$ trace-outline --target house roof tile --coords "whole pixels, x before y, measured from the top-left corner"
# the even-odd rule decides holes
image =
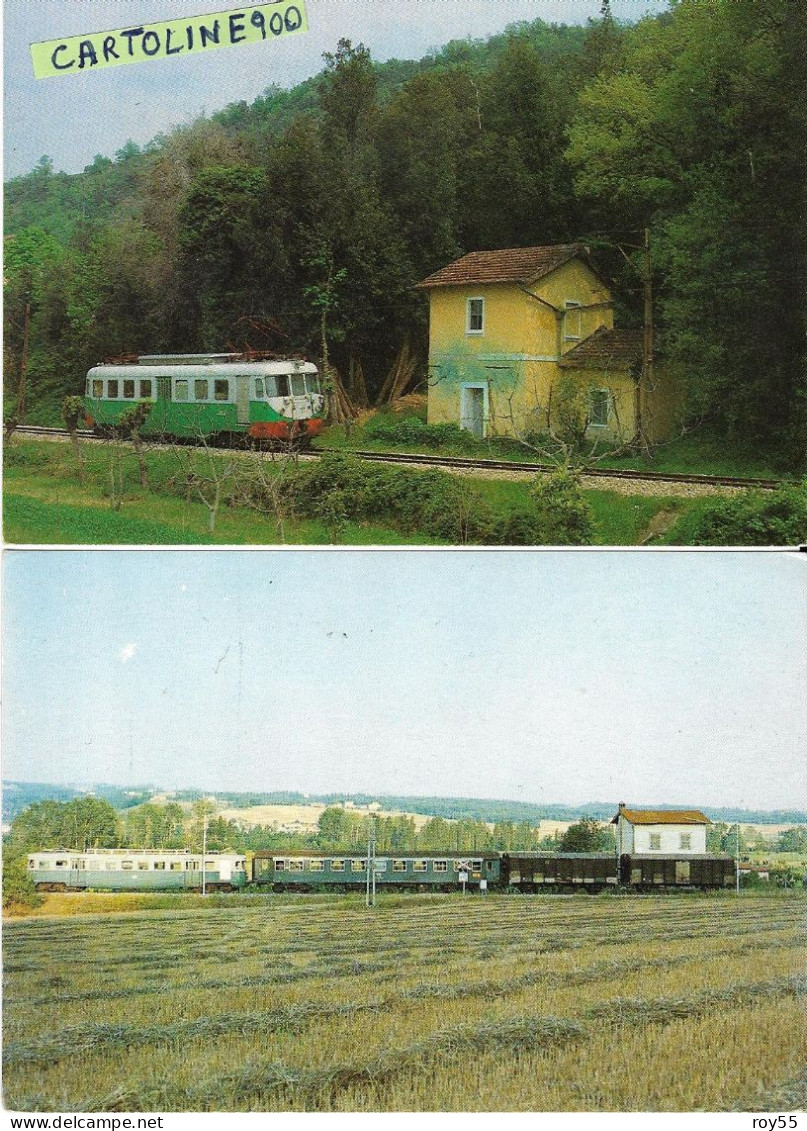
[[[641,362],[643,351],[643,331],[639,329],[608,329],[601,326],[589,337],[572,348],[563,357],[559,365],[571,368],[616,368]]]
[[[426,288],[484,283],[533,283],[576,257],[587,257],[587,249],[581,243],[471,252],[429,276],[416,285],[421,288]]]
[[[613,824],[617,823],[620,812],[626,820],[635,825],[676,824],[685,824],[696,825],[713,823],[699,810],[635,810],[622,808],[612,820]]]

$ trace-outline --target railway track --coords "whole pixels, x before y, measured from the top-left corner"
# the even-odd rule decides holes
[[[362,450],[357,450],[350,453],[364,460],[391,464],[473,471],[501,472],[513,474],[531,474],[546,473],[554,470],[553,465],[534,463],[515,463],[511,461],[488,459],[470,459],[459,457],[397,453],[385,453]],[[594,467],[583,467],[579,469],[585,477],[633,481],[639,483],[675,484],[725,487],[738,489],[749,488],[773,490],[783,485],[781,480],[631,470]],[[34,425],[25,425],[16,427],[16,433],[33,436],[68,437],[67,429]],[[343,449],[325,448],[307,453],[308,457],[317,458],[323,454],[339,452]],[[90,430],[78,430],[77,435],[84,440],[98,440]]]

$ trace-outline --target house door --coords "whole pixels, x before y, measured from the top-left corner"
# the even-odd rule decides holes
[[[480,439],[484,437],[485,425],[485,411],[486,389],[484,385],[470,385],[461,387],[460,426],[467,430]]]

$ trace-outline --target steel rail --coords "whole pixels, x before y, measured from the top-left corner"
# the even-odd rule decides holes
[[[527,473],[541,474],[556,470],[556,465],[488,459],[470,459],[462,457],[323,448],[304,453],[310,457],[319,457],[324,454],[348,454],[367,461],[462,470],[504,471],[512,474]],[[581,466],[577,470],[585,477],[620,479],[637,482],[664,483],[773,490],[785,484],[782,480],[666,472],[640,471],[629,469],[612,469],[600,467]],[[19,434],[38,435],[69,436],[68,431],[63,428],[33,425],[18,425],[15,430]],[[77,436],[82,439],[100,439],[90,430],[77,430]],[[154,443],[156,438],[144,438]]]

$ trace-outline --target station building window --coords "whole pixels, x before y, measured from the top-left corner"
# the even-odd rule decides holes
[[[652,833],[649,836],[649,846],[650,850],[657,851],[661,849],[661,835]]]
[[[680,834],[680,849],[685,850],[691,850],[691,834]]]
[[[484,298],[480,297],[476,297],[467,299],[466,314],[466,333],[481,335],[484,333]]]

